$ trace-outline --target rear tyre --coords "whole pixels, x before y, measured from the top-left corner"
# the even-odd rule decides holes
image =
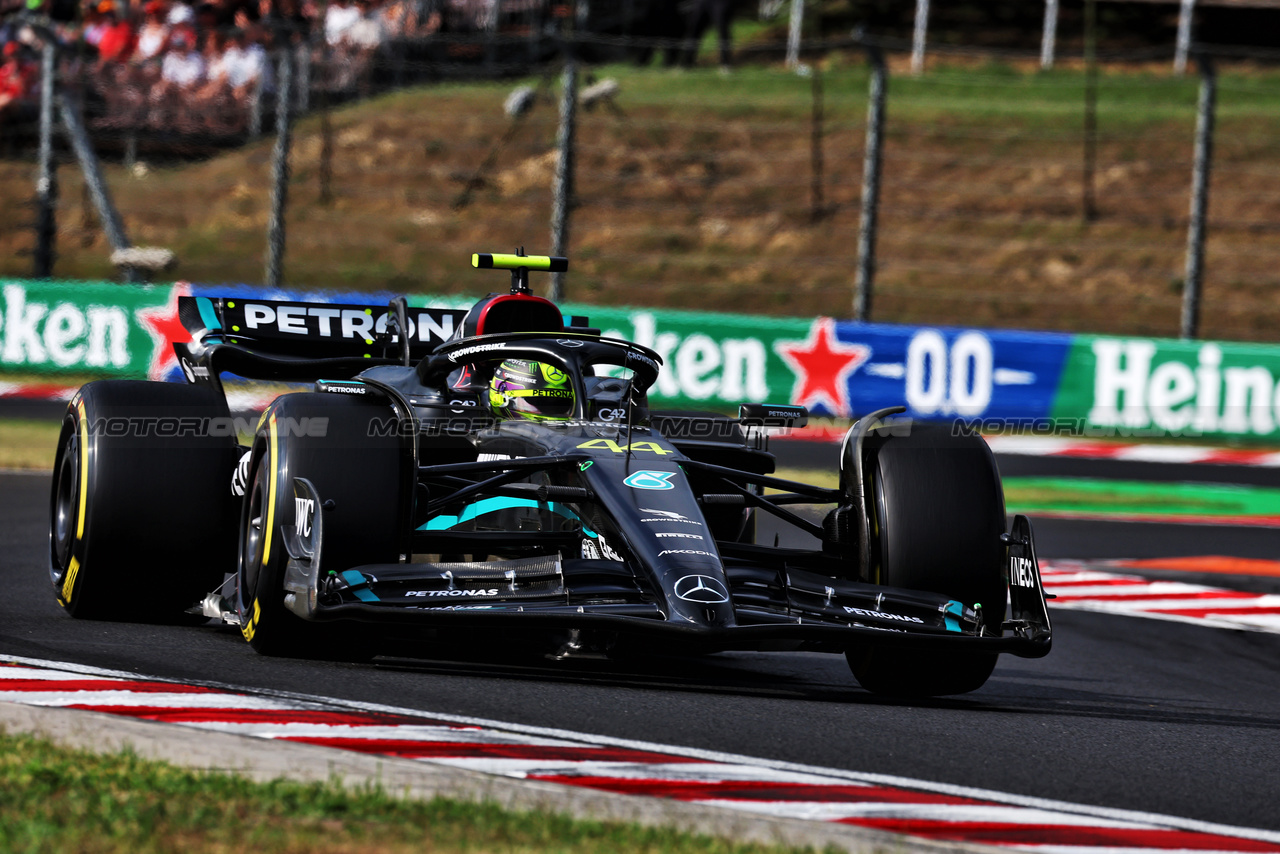
[[[237,603],[243,635],[258,653],[275,656],[353,660],[368,659],[376,652],[373,632],[356,624],[309,622],[284,607],[283,575],[288,560],[280,528],[294,523],[294,477],[308,478],[324,502],[333,501],[333,509],[324,511],[323,572],[340,571],[359,565],[398,562],[403,482],[409,475],[398,434],[370,427],[375,422],[382,424],[394,416],[389,407],[333,394],[290,394],[277,399],[263,416],[255,437],[250,477],[241,516],[237,581]]]
[[[1004,577],[1004,547],[999,538],[1005,527],[1003,492],[995,461],[982,437],[974,435],[953,436],[949,426],[914,425],[910,435],[868,439],[871,507],[873,517],[872,574],[883,585],[944,594],[969,606],[981,605],[986,636],[998,636],[1005,613],[1007,587]],[[861,686],[874,693],[914,697],[964,693],[980,688],[992,673],[998,654],[910,649],[874,646],[850,651],[846,657]]]
[[[68,407],[59,438],[50,503],[50,579],[58,602],[75,618],[183,621],[184,611],[221,583],[225,573],[234,568],[238,503],[229,486],[239,452],[225,402],[214,390],[201,386],[139,381],[97,381],[83,386]]]

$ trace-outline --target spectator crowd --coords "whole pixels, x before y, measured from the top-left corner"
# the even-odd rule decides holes
[[[222,137],[243,135],[261,96],[274,97],[276,72],[273,58],[288,52],[312,70],[311,86],[336,92],[350,91],[367,82],[376,58],[392,39],[419,38],[438,32],[443,22],[477,4],[477,0],[329,0],[322,8],[316,0],[88,0],[76,7],[73,0],[0,0],[0,134],[8,123],[32,120],[38,101],[41,40],[27,17],[11,14],[25,10],[46,17],[63,48],[59,71],[61,83],[76,82],[88,99],[98,104],[94,126]]]

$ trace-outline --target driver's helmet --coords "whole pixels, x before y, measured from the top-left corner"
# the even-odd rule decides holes
[[[569,375],[558,367],[540,362],[520,359],[507,359],[496,368],[490,383],[489,397],[490,409],[500,418],[519,418],[538,421],[549,420],[565,420],[573,416],[575,396]]]

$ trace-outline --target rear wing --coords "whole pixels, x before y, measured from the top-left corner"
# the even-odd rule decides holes
[[[236,345],[264,355],[311,359],[347,358],[402,361],[404,356],[394,304],[379,306],[233,298],[179,297],[179,318],[196,342],[209,346],[219,344]],[[409,357],[415,361],[431,354],[437,346],[452,336],[466,313],[463,309],[406,308],[404,321],[408,329]]]

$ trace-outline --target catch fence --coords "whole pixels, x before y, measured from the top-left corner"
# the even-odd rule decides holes
[[[1263,340],[1280,339],[1280,238],[1280,100],[1271,53],[1191,45],[1203,74],[1175,75],[1170,44],[1157,61],[1097,52],[1097,67],[1059,52],[1054,70],[1041,70],[1039,51],[984,52],[936,45],[920,74],[912,73],[913,42],[853,37],[802,40],[790,71],[784,41],[735,46],[736,65],[722,73],[710,49],[693,69],[615,62],[645,50],[685,49],[683,40],[564,32],[536,39],[494,33],[434,37],[413,48],[405,42],[355,58],[320,41],[273,50],[271,84],[257,89],[234,133],[221,134],[113,120],[87,66],[63,57],[49,117],[84,115],[84,135],[101,164],[102,193],[63,133],[49,137],[46,172],[40,172],[38,103],[23,125],[3,125],[9,155],[0,167],[7,192],[38,204],[0,214],[0,273],[110,277],[107,255],[121,243],[165,246],[176,254],[180,279],[406,292],[473,293],[482,285],[461,269],[472,251],[558,251],[574,259],[562,282],[565,297],[578,301],[916,322]],[[102,231],[99,196],[119,211],[119,240]],[[876,131],[876,54],[884,57],[882,123]],[[280,100],[287,66],[292,95]],[[1200,310],[1187,323],[1188,295]]]

